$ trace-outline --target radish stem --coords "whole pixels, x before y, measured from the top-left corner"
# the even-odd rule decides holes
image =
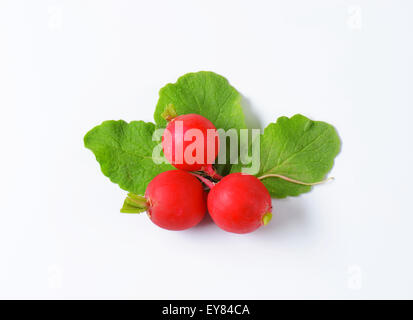
[[[218,180],[222,180],[220,179],[224,178],[217,173],[216,172],[213,167],[212,164],[208,164],[202,168],[204,172],[208,174],[211,178]]]
[[[189,172],[203,182],[205,185],[211,189],[215,186],[215,183],[198,174],[191,172]]]

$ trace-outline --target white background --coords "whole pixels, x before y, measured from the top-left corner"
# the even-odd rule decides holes
[[[210,1],[0,1],[0,96],[1,118],[0,132],[2,148],[0,162],[0,298],[263,298],[413,298],[412,254],[413,232],[412,188],[413,46],[413,5],[411,1]],[[225,233],[207,219],[197,227],[183,232],[171,232],[155,227],[145,215],[123,215],[118,212],[126,193],[102,175],[93,154],[83,146],[83,136],[89,129],[107,119],[142,120],[151,121],[160,88],[189,71],[210,70],[223,75],[242,93],[249,125],[262,128],[280,116],[301,113],[315,120],[327,121],[336,126],[344,144],[331,174],[336,180],[299,197],[274,201],[275,217],[269,225],[252,234],[240,235]]]

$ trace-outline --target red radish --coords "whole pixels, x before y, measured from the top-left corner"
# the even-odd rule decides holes
[[[197,114],[185,114],[173,118],[168,124],[162,138],[162,143],[165,156],[168,161],[174,166],[179,169],[189,171],[203,171],[214,178],[220,179],[221,177],[214,170],[212,166],[219,152],[219,137],[215,127],[207,118]]]
[[[271,196],[266,188],[259,179],[251,175],[239,173],[232,173],[224,178],[213,187],[209,193],[207,202],[210,215],[216,224],[225,231],[242,234],[251,232],[263,225],[266,225],[272,218],[272,211]]]
[[[170,230],[182,230],[190,228],[198,224],[203,218],[207,210],[206,205],[206,197],[202,185],[196,177],[187,172],[179,170],[170,170],[162,173],[158,175],[149,183],[145,193],[145,197],[129,194],[121,211],[125,213],[138,213],[146,210],[150,219],[157,225],[162,228]]]

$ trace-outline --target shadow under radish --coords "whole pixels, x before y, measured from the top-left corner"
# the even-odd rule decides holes
[[[243,95],[241,93],[241,106],[244,112],[246,125],[248,129],[258,129],[263,130],[262,128],[262,124],[260,120],[253,110],[254,110],[249,99]]]
[[[192,228],[194,229],[202,229],[206,227],[209,227],[214,224],[214,223],[209,213],[207,211],[204,217],[201,221],[201,222],[197,224],[197,225]]]

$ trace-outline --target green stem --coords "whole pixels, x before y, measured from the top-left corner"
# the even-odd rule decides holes
[[[303,185],[310,186],[326,183],[327,182],[334,179],[333,177],[330,177],[324,180],[316,182],[310,183],[304,182],[290,178],[287,177],[282,175],[276,174],[268,174],[257,178],[260,180],[270,177],[273,177],[280,178],[289,182],[290,182]]]
[[[125,200],[123,206],[120,210],[121,213],[140,213],[146,211],[149,206],[149,205],[145,197],[130,193],[128,193],[128,195]]]
[[[165,120],[169,122],[170,121],[174,118],[178,116],[178,115],[175,108],[173,104],[167,104],[162,114],[161,115]]]
[[[272,218],[272,214],[273,213],[269,212],[265,214],[262,219],[262,222],[264,226],[268,224],[271,220]]]

